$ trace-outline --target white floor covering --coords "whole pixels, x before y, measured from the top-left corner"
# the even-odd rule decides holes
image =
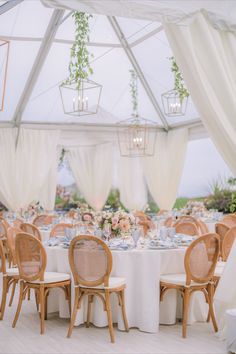
[[[83,326],[75,327],[70,339],[66,338],[69,321],[65,319],[58,318],[57,314],[50,314],[46,323],[46,331],[44,335],[39,335],[39,318],[37,314],[34,301],[24,301],[21,314],[15,330],[11,326],[16,307],[16,299],[11,309],[7,306],[4,320],[0,322],[0,353],[11,354],[22,353],[26,354],[31,353],[86,353],[90,354],[94,353],[109,353],[124,354],[129,353],[144,354],[159,353],[178,354],[182,353],[191,354],[222,354],[226,354],[225,343],[218,340],[213,331],[211,324],[203,323],[197,323],[188,327],[187,339],[181,339],[181,324],[173,326],[161,326],[159,333],[155,334],[144,333],[132,328],[129,333],[122,332],[115,329],[116,343],[110,344],[108,329],[91,327],[87,329]]]

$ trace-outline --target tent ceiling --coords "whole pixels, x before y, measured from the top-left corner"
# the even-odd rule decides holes
[[[136,62],[143,80],[143,85],[139,84],[139,112],[142,116],[155,121],[164,128],[174,128],[184,124],[199,125],[199,118],[193,103],[190,99],[186,116],[179,118],[166,118],[162,112],[161,103],[161,93],[173,88],[173,79],[168,58],[172,53],[158,16],[156,21],[140,18],[126,18],[122,17],[110,18],[100,14],[94,15],[90,25],[91,31],[90,51],[94,56],[92,63],[94,70],[93,80],[103,84],[103,89],[101,103],[101,110],[97,116],[76,118],[68,116],[63,113],[58,86],[68,76],[68,68],[70,49],[74,39],[74,25],[70,10],[64,11],[44,7],[40,0],[32,1],[14,1],[20,3],[1,15],[0,28],[0,38],[7,38],[11,41],[10,56],[8,73],[5,111],[0,113],[0,123],[13,122],[30,125],[44,124],[51,126],[58,124],[62,126],[68,126],[78,124],[104,127],[113,125],[118,121],[129,117],[131,110],[129,87],[129,71]],[[228,10],[231,15],[230,1],[225,1],[223,7],[221,1],[174,1],[155,1],[161,12],[165,11],[170,17],[170,9],[175,16],[182,16],[197,10],[204,2],[204,7],[210,10],[216,9],[225,15]],[[112,2],[117,4],[116,12],[125,4],[121,1],[83,1],[59,0],[53,2],[60,5],[72,3],[79,4],[79,10],[88,10],[94,13],[101,13],[106,2],[106,14]],[[141,17],[129,10],[125,17]],[[126,7],[137,5],[137,1],[126,1]],[[7,5],[7,1],[0,1],[0,14],[2,5]],[[132,53],[131,57],[127,55],[126,50]],[[150,5],[155,2],[147,1]],[[178,8],[174,9],[173,2]],[[138,1],[139,5],[144,2]],[[115,24],[118,26],[118,33]]]

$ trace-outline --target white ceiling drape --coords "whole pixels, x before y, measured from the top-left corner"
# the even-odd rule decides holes
[[[194,103],[200,114],[202,121],[215,145],[232,172],[236,175],[236,98],[236,67],[235,63],[236,57],[236,32],[232,32],[220,30],[213,28],[205,11],[197,14],[192,22],[187,26],[180,26],[173,24],[165,24],[165,31],[177,62],[180,67]]]
[[[16,148],[17,129],[0,129],[0,163],[1,167],[0,172],[0,199],[9,209],[15,211],[28,206],[31,202],[40,200],[40,190],[46,182],[50,171],[53,165],[53,162],[57,155],[57,146],[59,141],[60,131],[47,131],[26,129],[20,128],[18,143]],[[53,186],[51,182],[51,188],[56,188],[56,179]]]
[[[154,157],[146,157],[142,159],[143,170],[149,190],[154,200],[160,209],[171,210],[175,202],[183,169],[187,144],[188,138],[188,130],[184,128],[170,131],[168,133],[162,132],[157,132],[156,151]]]
[[[74,148],[68,149],[67,155],[70,166],[78,188],[89,205],[96,210],[101,210],[105,204],[109,194],[112,184],[112,145],[108,142],[103,144],[91,146]]]

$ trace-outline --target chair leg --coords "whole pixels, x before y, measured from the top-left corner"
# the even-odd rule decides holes
[[[48,300],[47,302],[48,298],[48,293],[45,297],[45,304],[44,315],[44,319],[47,320],[47,306]]]
[[[115,342],[114,331],[112,319],[112,315],[110,301],[110,294],[109,290],[105,290],[105,294],[106,308],[108,321],[108,325],[110,334],[111,342],[113,343]]]
[[[15,279],[13,283],[11,295],[9,303],[9,306],[10,308],[13,302],[15,291],[16,286],[17,282]]]
[[[72,337],[71,336],[72,332],[76,318],[77,313],[77,309],[79,297],[79,289],[77,286],[75,289],[75,296],[73,310],[70,323],[67,335],[68,338]]]
[[[69,312],[71,318],[71,285],[70,283],[67,287],[68,293],[68,300]]]
[[[93,300],[93,295],[88,295],[88,299],[87,314],[87,318],[86,327],[88,328],[90,325],[91,309],[91,307]]]
[[[2,296],[0,307],[0,320],[3,320],[4,315],[5,311],[6,302],[8,286],[8,281],[7,277],[3,277],[3,281]]]
[[[44,286],[45,285],[41,284],[39,290],[39,295],[40,311],[40,333],[43,334],[44,334],[45,328],[45,324],[44,320],[45,314],[45,295]]]
[[[29,302],[30,300],[30,288],[29,288],[27,293],[28,299]]]
[[[24,282],[22,281],[20,281],[20,290],[18,304],[14,320],[12,326],[14,329],[16,325],[16,324],[18,320],[22,305],[22,304],[24,297]]]
[[[190,290],[187,288],[184,289],[183,300],[183,315],[182,332],[182,337],[185,338],[186,338],[187,326],[188,314],[189,304],[190,294]]]
[[[129,327],[127,318],[126,314],[125,301],[125,296],[124,289],[120,292],[121,300],[121,306],[122,314],[124,325],[126,332],[129,332]]]
[[[212,320],[213,325],[215,332],[218,332],[218,328],[214,312],[213,303],[214,290],[214,286],[213,284],[209,284],[208,287],[209,303],[209,315]]]
[[[39,310],[39,304],[38,293],[36,289],[35,288],[34,294],[35,292],[35,304],[36,302],[37,313]]]

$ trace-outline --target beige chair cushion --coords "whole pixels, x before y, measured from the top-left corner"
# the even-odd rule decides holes
[[[161,276],[160,281],[165,283],[177,285],[182,285],[182,286],[186,285],[186,274],[184,273],[180,274],[173,274],[163,275]],[[192,281],[191,284],[191,286],[195,286],[204,285],[208,283],[197,283]]]
[[[222,261],[218,261],[216,267],[224,267],[226,264],[226,262]]]
[[[18,276],[19,274],[18,268],[16,267],[14,268],[9,268],[6,270],[6,274],[9,276]]]
[[[36,280],[31,282],[31,283],[35,283],[39,284],[44,283],[52,283],[61,282],[65,281],[70,280],[70,275],[65,273],[49,272],[45,272],[44,275],[44,281]]]
[[[104,288],[109,289],[116,288],[122,286],[126,284],[125,279],[126,278],[114,277],[110,277],[109,280],[109,285],[108,287],[104,287],[104,284],[101,284],[95,287],[92,288],[99,289],[106,289]],[[80,285],[80,287],[87,288],[88,288],[88,287]]]

